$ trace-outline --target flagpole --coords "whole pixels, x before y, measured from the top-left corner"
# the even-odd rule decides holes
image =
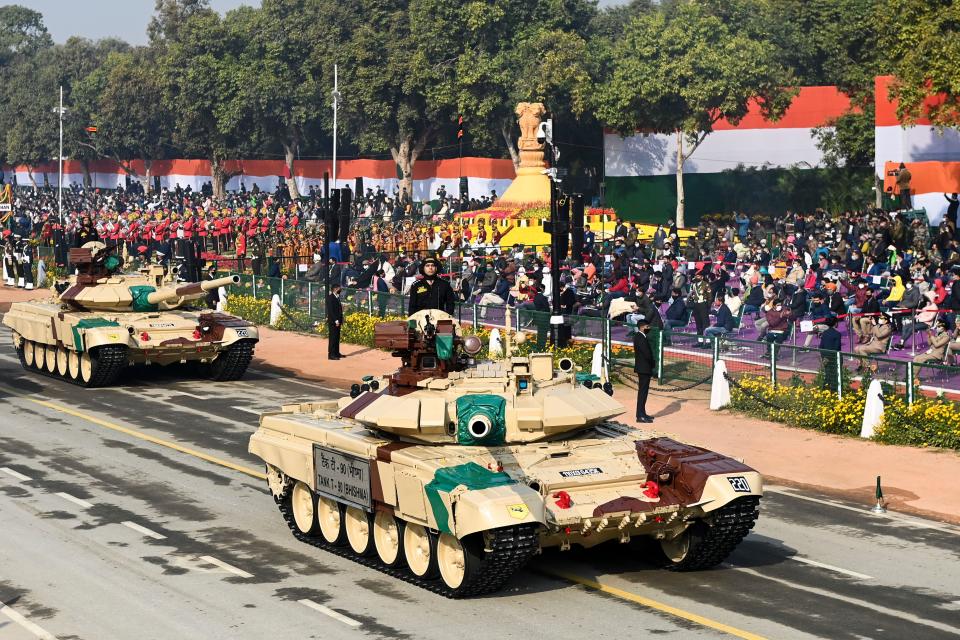
[[[62,196],[63,174],[63,116],[64,112],[63,107],[63,89],[61,84],[59,91],[59,107],[58,111],[59,119],[59,169],[58,192],[58,210],[61,227],[63,224]]]

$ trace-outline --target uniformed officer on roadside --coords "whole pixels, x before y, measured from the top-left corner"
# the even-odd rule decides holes
[[[209,309],[215,310],[220,300],[219,287],[206,292],[205,301]],[[207,275],[206,280],[213,280],[217,278],[217,263],[209,263],[207,270]]]
[[[338,283],[332,283],[329,294],[326,299],[326,320],[328,332],[328,360],[338,360],[345,357],[340,351],[340,336],[343,320],[342,304],[339,298],[342,286]]]
[[[437,309],[452,315],[454,313],[455,299],[453,290],[449,282],[437,276],[441,263],[434,257],[427,257],[420,266],[420,272],[423,277],[412,285],[409,297],[408,315],[412,315],[418,311],[426,309]]]

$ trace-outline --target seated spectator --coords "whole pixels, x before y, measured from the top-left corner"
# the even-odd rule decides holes
[[[825,301],[825,296],[823,292],[818,290],[812,293],[812,304],[807,317],[814,323],[812,331],[808,333],[805,339],[804,346],[809,347],[814,337],[827,329],[829,325],[825,324],[826,319],[834,317],[833,313]]]
[[[876,355],[880,355],[886,353],[888,344],[892,333],[892,327],[889,315],[885,314],[870,317],[870,322],[874,325],[870,332],[870,336],[867,342],[854,347],[854,353],[861,356]]]
[[[934,291],[929,291],[924,295],[927,303],[915,317],[905,317],[902,321],[902,329],[900,334],[901,340],[899,344],[892,345],[890,349],[899,350],[904,349],[908,340],[917,332],[929,329],[937,318],[938,312],[938,307],[934,300],[936,296]]]
[[[944,362],[949,344],[951,343],[951,335],[948,329],[948,324],[945,319],[941,319],[935,322],[934,328],[928,332],[928,348],[925,352],[914,357],[913,362],[918,364],[927,363],[940,363]]]
[[[852,324],[855,332],[858,337],[858,344],[866,344],[870,339],[872,330],[875,326],[874,318],[880,311],[880,305],[872,289],[866,287],[864,303],[860,311],[861,315],[854,317]]]
[[[764,303],[764,290],[762,284],[758,283],[752,286],[743,304],[744,306],[744,315],[753,314],[759,317],[761,305]]]
[[[714,326],[706,328],[703,335],[707,337],[717,336],[722,337],[732,332],[734,325],[734,316],[730,308],[722,299],[718,298],[715,302],[717,306],[717,312]],[[697,345],[703,348],[709,348],[710,342],[704,342]]]
[[[782,344],[788,337],[791,319],[790,310],[784,306],[780,300],[777,300],[773,306],[766,314],[767,329],[764,341],[770,343],[777,343]]]

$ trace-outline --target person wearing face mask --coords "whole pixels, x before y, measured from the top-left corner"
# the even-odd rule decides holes
[[[765,342],[782,344],[788,336],[789,324],[791,320],[790,312],[789,308],[784,306],[780,300],[777,300],[771,310],[766,313],[767,329],[766,335],[764,339]]]
[[[923,353],[919,354],[913,358],[913,362],[918,364],[927,363],[940,363],[944,361],[948,345],[951,341],[951,336],[948,330],[948,325],[946,319],[940,319],[935,324],[934,328],[928,332],[928,349]]]
[[[882,314],[878,316],[872,316],[871,320],[874,325],[868,342],[864,344],[860,344],[854,347],[854,353],[862,356],[877,355],[886,353],[888,343],[892,333],[892,327],[890,321],[890,317],[886,314]]]

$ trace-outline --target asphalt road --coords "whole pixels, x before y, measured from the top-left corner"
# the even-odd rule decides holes
[[[548,552],[515,577],[504,591],[477,600],[451,601],[295,541],[286,528],[257,473],[262,467],[245,449],[260,412],[287,402],[333,396],[336,391],[255,369],[240,383],[213,383],[158,369],[133,370],[116,388],[90,391],[21,370],[5,327],[0,332],[0,639],[223,638],[510,638],[643,637],[649,635],[679,638],[954,638],[960,635],[960,528],[915,518],[874,515],[857,506],[777,487],[763,497],[759,525],[723,566],[702,573],[675,574],[655,568],[625,546],[613,545],[588,551]]]

